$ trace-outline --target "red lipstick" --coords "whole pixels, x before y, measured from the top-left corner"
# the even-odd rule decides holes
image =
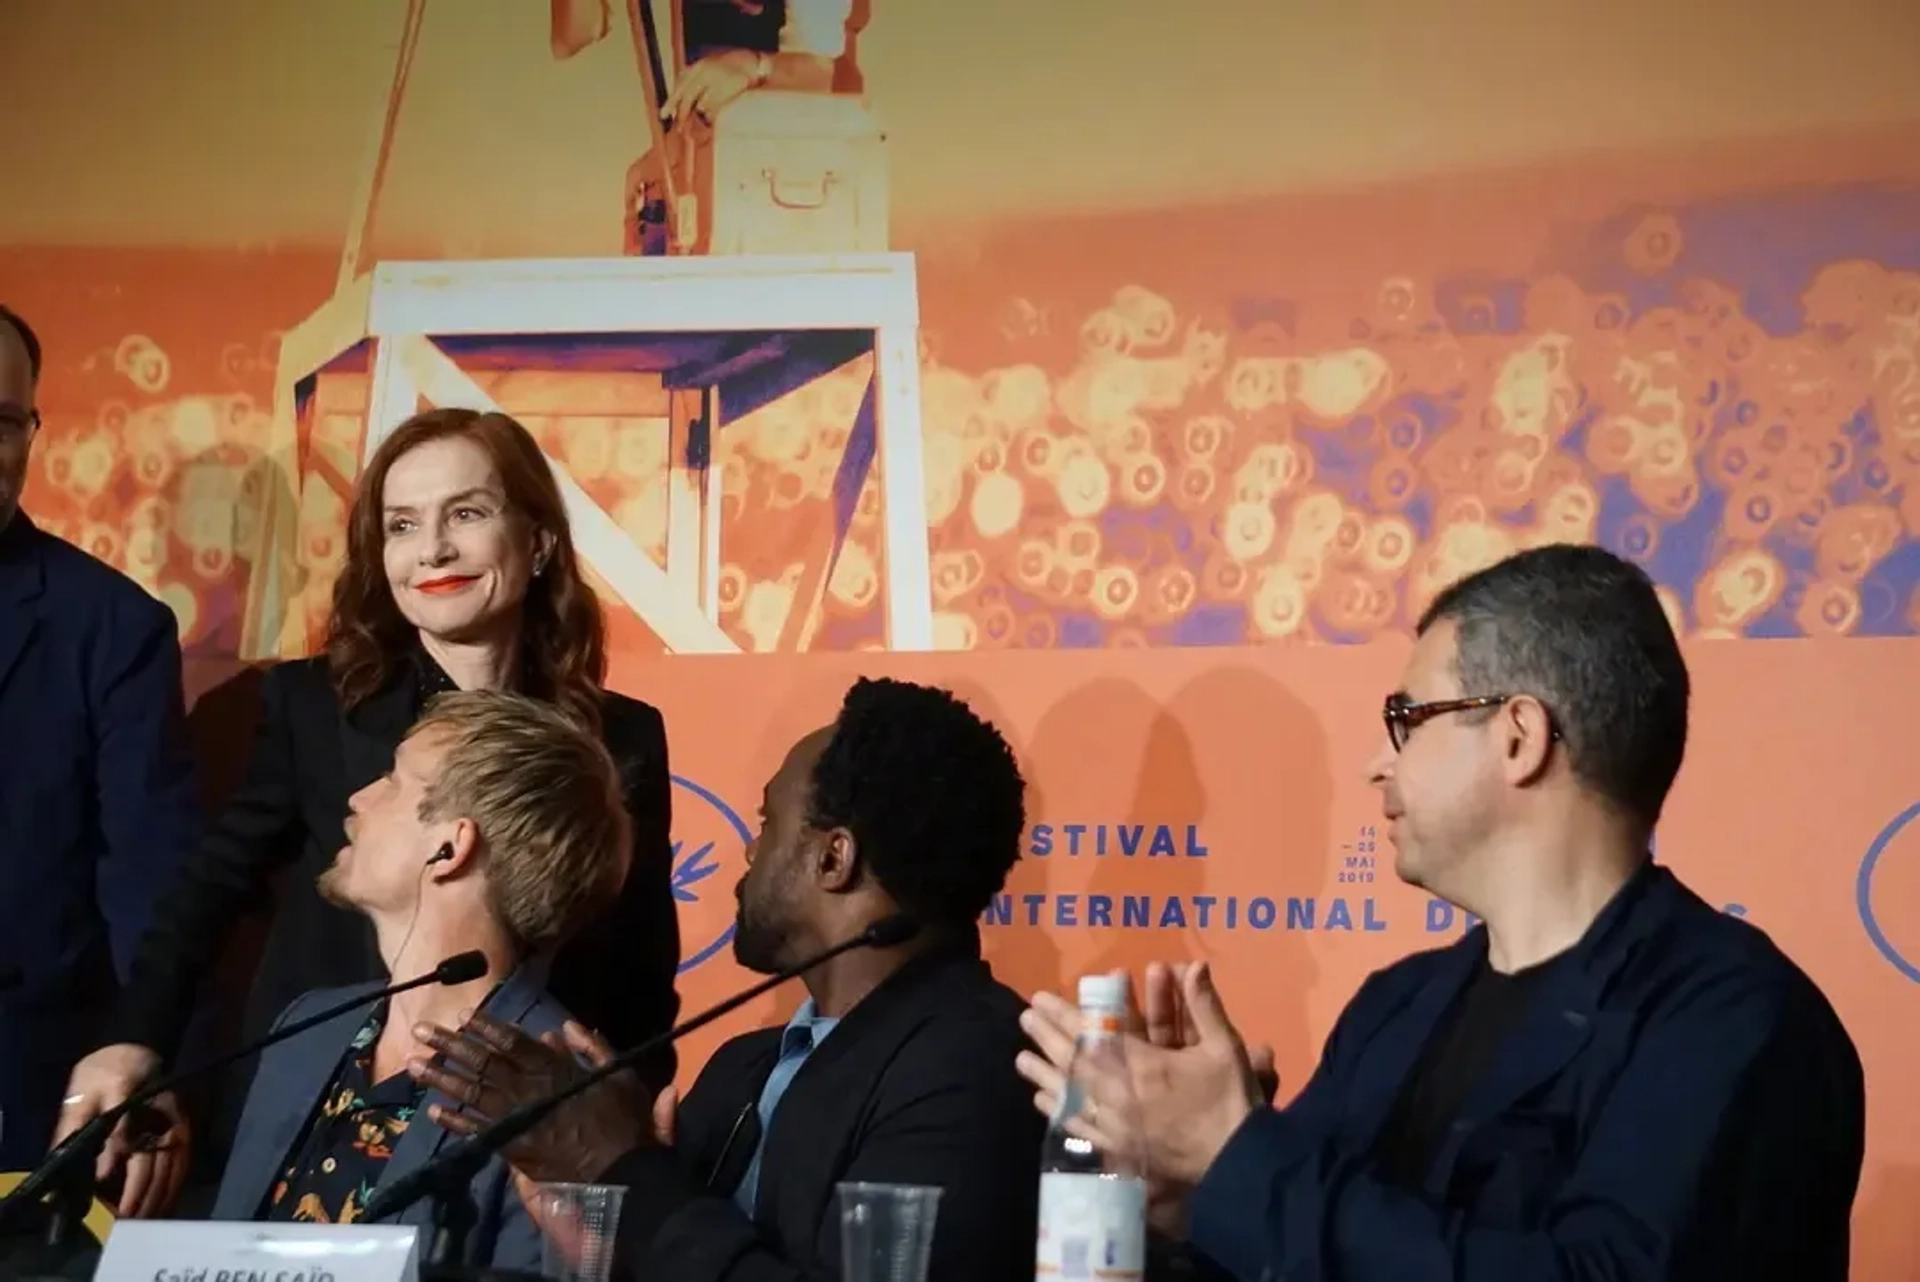
[[[477,580],[478,575],[463,575],[459,576],[444,576],[414,584],[416,591],[431,594],[446,594],[462,589]]]

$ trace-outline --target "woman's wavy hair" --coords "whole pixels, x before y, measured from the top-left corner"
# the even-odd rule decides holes
[[[359,478],[348,517],[346,560],[336,584],[325,650],[334,684],[343,705],[350,709],[389,686],[405,668],[416,647],[417,631],[401,614],[387,580],[382,552],[385,538],[382,499],[386,477],[396,460],[420,445],[442,439],[468,439],[481,447],[493,463],[503,486],[507,508],[554,541],[542,572],[529,581],[522,616],[521,694],[551,701],[585,727],[598,731],[606,668],[606,626],[596,594],[583,579],[563,501],[548,461],[527,428],[503,413],[438,407],[409,417],[380,444]]]

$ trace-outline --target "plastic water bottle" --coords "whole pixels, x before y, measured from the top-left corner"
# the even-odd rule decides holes
[[[1138,1282],[1144,1271],[1147,1191],[1144,1159],[1134,1152],[1105,1152],[1069,1133],[1068,1123],[1089,1105],[1084,1085],[1089,1068],[1098,1065],[1101,1077],[1128,1084],[1122,1035],[1128,1003],[1127,975],[1122,973],[1082,977],[1078,993],[1082,1024],[1060,1105],[1047,1130],[1042,1154],[1036,1269],[1038,1282]],[[1109,1119],[1117,1108],[1129,1114],[1122,1132],[1137,1135],[1138,1106],[1129,1089],[1121,1099],[1104,1091],[1095,1118]]]

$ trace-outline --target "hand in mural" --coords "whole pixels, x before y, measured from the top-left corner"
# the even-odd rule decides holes
[[[1246,1048],[1225,1013],[1205,962],[1169,966],[1157,963],[1148,967],[1142,987],[1145,1000],[1130,1013],[1128,1064],[1133,1094],[1140,1104],[1138,1135],[1115,1130],[1125,1110],[1109,1109],[1098,1125],[1072,1123],[1080,1135],[1101,1148],[1126,1147],[1145,1154],[1149,1171],[1149,1220],[1157,1230],[1177,1238],[1183,1236],[1186,1196],[1241,1121],[1256,1108],[1270,1104],[1277,1084],[1270,1047]],[[1035,1107],[1050,1117],[1056,1108],[1080,1027],[1079,1009],[1055,995],[1041,992],[1022,1016],[1022,1025],[1041,1053],[1022,1052],[1017,1068],[1036,1088]],[[1089,1084],[1096,1118],[1103,1086],[1096,1080]]]
[[[662,118],[669,121],[680,120],[690,114],[710,124],[718,111],[760,83],[764,76],[769,59],[750,50],[732,49],[708,55],[691,65],[680,77],[662,108]]]
[[[826,94],[834,90],[835,58],[826,55],[794,50],[765,54],[746,49],[726,49],[703,55],[683,72],[660,110],[663,120],[678,121],[690,114],[710,124],[720,110],[753,88],[766,87],[783,91]]]

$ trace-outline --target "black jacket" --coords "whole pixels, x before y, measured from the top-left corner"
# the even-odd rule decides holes
[[[939,1186],[942,1190],[927,1282],[1028,1282],[1034,1263],[1039,1167],[1044,1124],[1013,1061],[1027,1042],[1017,1023],[1023,1000],[996,980],[978,952],[977,935],[964,945],[911,962],[852,1009],[803,1064],[774,1112],[759,1176],[757,1217],[750,1219],[731,1200],[761,1136],[756,1102],[777,1058],[782,1029],[761,1030],[729,1041],[716,1052],[681,1105],[675,1149],[645,1148],[620,1159],[601,1182],[626,1185],[614,1276],[661,1282],[837,1282],[841,1275],[837,1182],[858,1181]]]
[[[1255,1111],[1226,1144],[1188,1201],[1190,1247],[1235,1278],[1340,1279],[1351,1282],[1843,1282],[1849,1277],[1850,1221],[1865,1145],[1864,1079],[1855,1046],[1822,992],[1759,929],[1704,902],[1664,868],[1649,862],[1617,895],[1577,944],[1549,967],[1449,1125],[1416,1190],[1394,1180],[1377,1157],[1402,1089],[1460,996],[1487,964],[1487,931],[1481,925],[1448,947],[1418,953],[1370,976],[1338,1018],[1314,1075],[1285,1109]]]
[[[323,659],[294,660],[268,669],[261,684],[261,712],[244,779],[158,905],[104,1041],[143,1044],[171,1058],[192,1012],[200,983],[217,961],[236,921],[270,895],[272,920],[247,998],[242,1037],[260,1037],[295,999],[314,989],[345,987],[386,979],[371,927],[359,914],[330,905],[314,885],[345,843],[343,826],[349,796],[390,769],[395,752],[427,696],[446,680],[422,655],[418,669],[344,716]],[[547,988],[564,1007],[622,1047],[669,1028],[679,1006],[674,987],[679,955],[677,915],[671,888],[670,782],[663,720],[652,706],[608,692],[603,709],[603,739],[620,768],[634,825],[634,862],[621,897],[596,926],[561,950]],[[663,1082],[672,1076],[670,1056],[647,1074]],[[231,1080],[223,1093],[232,1101],[245,1097],[239,1082]]]
[[[47,1151],[69,1070],[110,1003],[157,899],[198,837],[201,820],[183,725],[181,656],[172,612],[125,576],[37,527],[20,511],[0,529],[0,920],[0,970],[18,969],[17,985],[0,987],[0,1171],[30,1167]]]

